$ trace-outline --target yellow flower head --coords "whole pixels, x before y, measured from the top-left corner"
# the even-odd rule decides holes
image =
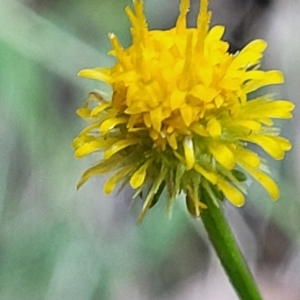
[[[148,30],[141,0],[134,0],[134,12],[127,6],[126,11],[131,23],[132,45],[124,50],[115,35],[109,35],[113,49],[109,53],[117,58],[114,67],[82,70],[78,75],[106,82],[111,86],[113,92],[110,102],[93,92],[82,108],[77,111],[80,116],[91,123],[74,141],[75,157],[80,158],[96,151],[102,152],[100,162],[85,172],[78,186],[94,175],[108,173],[112,175],[105,184],[104,191],[109,194],[118,183],[129,183],[138,196],[142,191],[147,194],[140,217],[140,221],[148,209],[156,203],[163,189],[167,190],[167,207],[170,209],[177,195],[183,191],[186,195],[187,207],[191,214],[198,216],[205,206],[201,201],[204,192],[216,202],[225,198],[238,207],[243,205],[245,189],[243,183],[246,178],[244,173],[248,173],[263,185],[273,199],[279,198],[279,191],[275,182],[261,170],[262,164],[260,157],[246,148],[248,142],[258,145],[273,158],[280,160],[291,147],[289,140],[279,136],[279,130],[273,127],[272,118],[291,119],[294,105],[288,101],[272,99],[272,95],[265,95],[249,100],[249,93],[268,85],[283,83],[283,75],[278,71],[259,71],[259,63],[267,44],[262,40],[254,40],[238,53],[232,54],[228,53],[229,44],[221,39],[225,29],[222,25],[209,28],[210,16],[207,0],[202,0],[196,28],[186,28],[186,15],[189,9],[190,0],[182,0],[176,26],[168,31]]]

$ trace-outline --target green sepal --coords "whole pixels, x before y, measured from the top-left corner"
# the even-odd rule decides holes
[[[233,169],[231,172],[234,177],[240,182],[243,182],[247,180],[247,179],[246,175],[242,172],[236,169]]]
[[[186,204],[188,212],[194,217],[197,217],[197,215],[194,201],[193,200],[190,196],[186,195]]]
[[[222,201],[226,198],[225,197],[222,191],[217,188],[217,186],[211,185],[210,186],[212,191],[215,196],[218,200]]]
[[[163,191],[165,187],[165,181],[163,181],[159,187],[158,190],[154,196],[150,206],[149,205],[149,209],[155,206],[158,202]]]

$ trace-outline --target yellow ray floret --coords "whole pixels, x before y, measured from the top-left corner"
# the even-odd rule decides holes
[[[225,197],[236,206],[242,206],[245,200],[243,195],[246,191],[243,182],[248,174],[257,180],[268,192],[273,199],[279,198],[279,190],[275,182],[261,170],[261,158],[254,152],[246,149],[248,143],[256,144],[277,161],[284,158],[285,152],[291,149],[291,143],[286,139],[279,136],[279,130],[273,127],[273,119],[291,119],[294,104],[286,100],[275,100],[271,94],[262,94],[251,99],[251,93],[269,85],[280,84],[284,81],[282,73],[276,70],[263,71],[259,69],[260,61],[267,46],[266,42],[262,40],[252,41],[239,52],[232,54],[228,52],[229,44],[221,39],[226,29],[220,25],[209,28],[211,14],[208,10],[208,0],[202,0],[197,20],[197,28],[188,28],[186,19],[190,6],[190,0],[181,0],[178,18],[175,27],[169,30],[149,30],[144,12],[144,5],[142,0],[133,0],[133,9],[126,7],[126,13],[131,23],[132,45],[124,49],[114,34],[108,35],[113,48],[109,53],[116,58],[116,63],[110,68],[85,69],[79,72],[80,76],[104,82],[111,86],[112,92],[111,99],[107,100],[93,92],[78,113],[82,118],[91,123],[73,142],[76,157],[80,158],[90,154],[99,155],[100,162],[85,172],[78,187],[95,175],[111,174],[103,189],[109,194],[120,182],[123,186],[128,183],[140,194],[146,195],[140,219],[157,201],[164,188],[166,189],[167,205],[168,213],[178,193],[185,192],[188,210],[192,215],[199,216],[205,207],[201,200],[208,195],[216,204]]]

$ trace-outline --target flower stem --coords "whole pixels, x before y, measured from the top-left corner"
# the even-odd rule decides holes
[[[224,216],[222,208],[215,205],[208,195],[206,195],[201,200],[209,207],[203,211],[201,217],[209,237],[222,264],[232,284],[241,300],[262,300],[262,298],[239,248],[228,224]]]

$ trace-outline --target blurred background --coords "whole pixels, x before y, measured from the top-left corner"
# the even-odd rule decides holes
[[[99,89],[109,92],[107,87],[96,81],[81,79],[76,75],[80,69],[99,66],[111,66],[114,60],[106,54],[110,47],[107,34],[114,31],[125,48],[130,44],[129,23],[123,9],[131,4],[131,0],[1,0],[0,13],[0,148],[0,300],[61,300],[154,300],[182,299],[227,300],[237,299],[206,237],[201,221],[192,219],[186,214],[180,198],[175,206],[173,216],[170,220],[165,217],[163,202],[149,212],[141,226],[135,224],[142,203],[131,204],[130,191],[108,197],[102,194],[103,178],[93,178],[77,192],[76,185],[83,171],[94,162],[88,158],[78,161],[73,158],[72,140],[85,125],[75,112],[82,104],[89,91]],[[270,162],[270,167],[281,189],[281,199],[274,203],[255,182],[251,183],[247,204],[240,209],[225,205],[229,220],[265,299],[274,300],[281,299],[300,300],[300,212],[299,191],[300,140],[297,134],[300,112],[296,109],[293,121],[280,123],[284,135],[293,140],[294,146],[283,162]],[[211,0],[210,6],[213,13],[212,24],[225,24],[227,28],[225,37],[231,44],[231,51],[237,51],[252,38],[264,38],[270,43],[262,66],[267,69],[282,69],[286,77],[286,84],[276,89],[277,97],[299,102],[300,49],[299,20],[300,3],[296,0]],[[150,29],[168,29],[174,25],[178,12],[179,0],[145,0],[145,8]],[[199,3],[193,0],[189,24],[194,25]]]

